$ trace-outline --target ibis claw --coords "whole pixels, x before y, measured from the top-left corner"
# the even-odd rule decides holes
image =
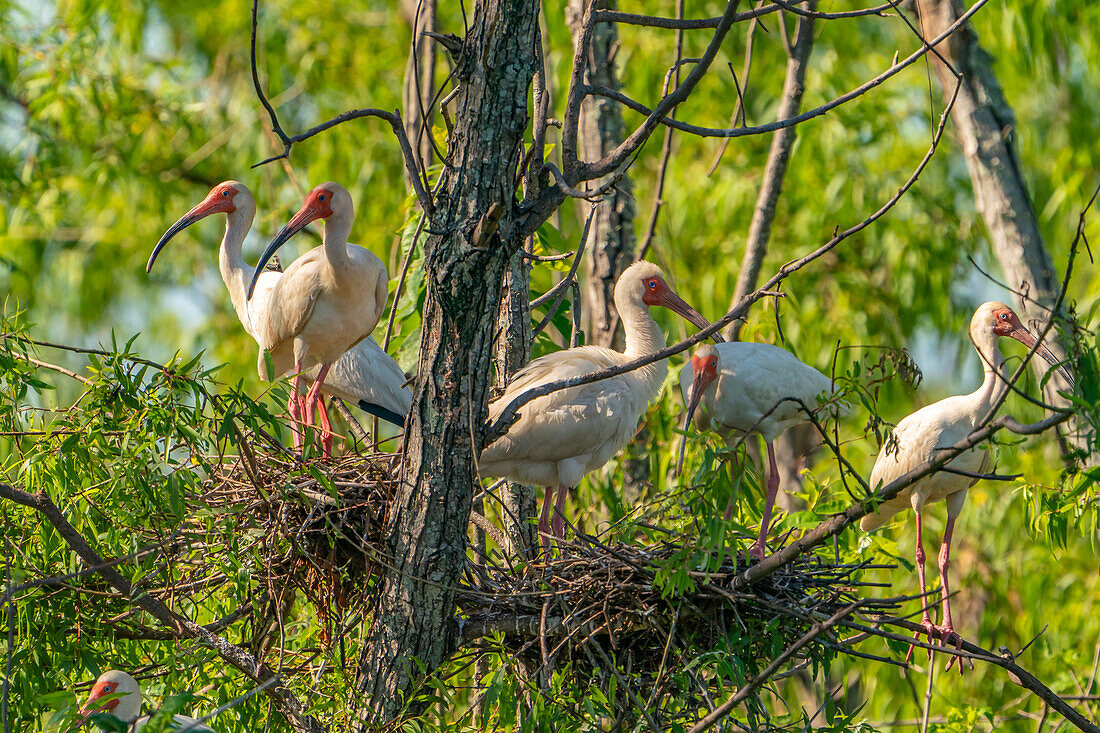
[[[954,646],[957,651],[961,652],[963,640],[959,634],[955,631],[950,623],[941,626],[934,623],[926,615],[921,622],[923,629],[914,633],[914,640],[919,641],[922,635],[927,635],[930,644],[937,641],[944,646]],[[960,676],[963,672],[962,663],[963,656],[952,655],[945,668],[945,672],[949,670],[957,663]],[[911,660],[916,647],[911,645],[904,661],[908,664]],[[973,669],[973,660],[968,660],[969,668]],[[928,649],[930,659],[934,650]]]

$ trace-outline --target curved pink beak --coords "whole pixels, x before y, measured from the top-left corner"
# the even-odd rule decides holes
[[[682,431],[686,433],[691,423],[694,414],[705,391],[716,378],[716,374],[707,371],[703,362],[692,357],[693,379],[686,409]],[[686,451],[686,434],[682,438],[675,472],[677,476],[681,473]]]
[[[1067,369],[1060,362],[1058,358],[1025,327],[1020,325],[1005,335],[1018,341],[1030,349],[1035,348],[1035,353],[1051,365],[1068,383],[1072,390],[1074,385],[1074,379]]]

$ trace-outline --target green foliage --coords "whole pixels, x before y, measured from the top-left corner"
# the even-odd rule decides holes
[[[263,586],[252,536],[239,536],[240,515],[197,512],[183,500],[209,476],[211,461],[235,452],[240,434],[260,429],[285,438],[271,406],[285,402],[285,386],[261,390],[253,343],[239,326],[214,269],[220,222],[190,228],[147,278],[144,261],[162,231],[221,179],[242,179],[256,194],[260,209],[249,251],[282,223],[311,184],[336,179],[360,196],[353,238],[382,256],[396,284],[405,257],[410,263],[389,347],[405,370],[415,365],[425,287],[418,215],[410,215],[399,154],[387,126],[370,119],[343,125],[296,147],[287,166],[248,167],[279,150],[253,93],[248,70],[248,3],[242,1],[108,4],[89,1],[0,3],[0,291],[6,295],[0,342],[0,480],[50,495],[78,530],[104,553],[128,557],[196,521],[228,548],[223,585],[180,609],[202,624],[224,616]],[[855,411],[838,429],[846,456],[865,477],[888,427],[924,403],[973,386],[980,371],[964,332],[974,305],[1005,294],[978,275],[966,257],[988,266],[988,247],[956,141],[946,140],[939,156],[890,215],[785,283],[778,324],[767,307],[752,311],[743,339],[784,344],[807,362],[836,375]],[[1021,661],[1056,689],[1096,694],[1088,675],[1100,630],[1095,466],[1063,473],[1056,447],[1047,439],[1004,440],[994,453],[1000,473],[1023,473],[1021,481],[975,485],[956,534],[957,624],[968,638],[1016,651],[1047,627]],[[15,604],[11,708],[15,729],[49,730],[48,712],[74,708],[73,685],[113,666],[166,671],[146,696],[164,703],[178,690],[211,688],[204,710],[250,690],[250,683],[200,646],[124,639],[106,619],[134,612],[132,605],[102,600],[103,582],[83,574],[62,585],[30,585],[39,578],[83,572],[83,564],[36,513],[4,503],[0,509]],[[974,21],[1016,114],[1016,140],[1045,239],[1061,267],[1100,160],[1097,48],[1100,6],[1030,2],[984,7]],[[644,420],[649,442],[633,446],[574,492],[570,518],[582,529],[618,541],[655,543],[673,532],[696,541],[659,570],[659,590],[672,598],[694,586],[693,571],[719,548],[746,550],[761,514],[760,471],[739,448],[743,470],[729,476],[730,451],[712,436],[680,433],[675,359],[664,392]],[[867,96],[800,127],[764,266],[766,273],[865,217],[892,193],[926,151],[940,106],[929,111],[929,69],[919,63]],[[296,132],[351,107],[397,108],[411,32],[391,3],[295,3],[261,2],[260,75],[287,131]],[[711,317],[726,312],[769,145],[767,135],[733,140],[713,175],[706,174],[720,141],[677,136],[652,253],[687,299]],[[502,647],[488,656],[479,692],[461,659],[430,687],[436,717],[407,722],[407,729],[593,730],[614,719],[618,681],[578,688],[568,667],[557,669],[545,692],[524,687]],[[804,107],[820,104],[872,77],[917,43],[900,19],[875,17],[819,23]],[[910,689],[924,689],[923,668],[898,677],[871,663],[840,658],[830,662],[829,680],[855,680],[862,689],[826,706],[813,722],[833,730],[867,730],[867,722],[920,715]],[[948,721],[936,730],[1029,730],[1034,722],[1003,718],[1040,707],[992,672],[937,682],[934,710]],[[617,58],[625,92],[646,103],[656,98],[672,57],[673,32],[624,27]],[[883,533],[844,532],[829,550],[842,560],[891,559],[902,567],[867,574],[897,593],[912,593],[912,527],[904,517]],[[749,124],[772,120],[786,62],[777,16],[756,33],[753,75],[740,80]],[[779,516],[772,536],[802,531],[861,497],[834,462],[822,461],[804,476],[805,511]],[[680,119],[723,125],[738,95],[725,64],[741,67],[746,41],[740,27],[727,39],[709,78],[678,112]],[[343,668],[357,649],[319,650],[320,622],[300,610],[284,621],[298,663]],[[560,118],[572,49],[560,0],[546,4],[547,65]],[[339,728],[354,705],[338,674],[298,683],[310,705]],[[1079,343],[1077,406],[1100,423],[1100,345]],[[537,255],[574,249],[584,214],[567,206],[534,237]],[[1100,304],[1097,268],[1079,263],[1069,294],[1083,323],[1094,325]],[[163,567],[154,552],[128,561],[126,573],[145,590],[187,577],[186,565]],[[746,678],[737,651],[753,641],[743,634],[701,660],[730,688]],[[774,686],[788,707],[761,696],[776,725],[808,726],[796,680]],[[660,153],[654,140],[631,169],[640,212],[652,201]],[[269,718],[265,702],[253,697],[217,720],[219,730],[260,730]],[[568,342],[574,303],[569,294],[534,347],[536,355]],[[74,354],[33,347],[23,338],[107,346],[104,354]],[[531,297],[542,293],[570,266],[568,260],[534,269]],[[627,460],[647,462],[649,479],[627,496],[622,491]],[[462,33],[462,7],[440,4],[440,29]],[[928,378],[916,393],[911,363],[880,347],[907,347]],[[684,56],[699,56],[710,34],[685,32]],[[1014,396],[1005,409],[1024,421],[1042,412]],[[687,8],[693,18],[720,13],[724,3],[709,0]],[[672,477],[680,439],[688,439],[687,472]],[[941,535],[942,509],[932,508],[925,528],[930,538]],[[630,9],[668,15],[668,4],[645,0]],[[686,333],[678,319],[658,314],[671,338]],[[33,359],[76,371],[86,384],[36,364]],[[534,718],[517,715],[519,698],[532,701]],[[248,642],[251,631],[231,626],[230,640]],[[720,519],[730,496],[738,498],[730,521]],[[206,553],[197,543],[183,557]]]

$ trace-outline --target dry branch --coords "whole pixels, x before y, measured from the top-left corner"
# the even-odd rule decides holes
[[[243,672],[256,683],[271,683],[266,691],[276,709],[283,714],[295,729],[309,733],[325,733],[328,729],[314,717],[306,713],[307,708],[285,684],[277,680],[277,676],[245,649],[231,643],[180,615],[152,596],[135,591],[130,581],[99,554],[67,520],[46,493],[32,494],[0,482],[0,497],[37,511],[53,526],[65,542],[89,565],[97,568],[97,572],[121,593],[179,637],[192,638],[215,651],[227,662]]]

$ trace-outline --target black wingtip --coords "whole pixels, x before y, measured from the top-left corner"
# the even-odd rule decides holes
[[[358,400],[358,407],[365,412],[373,416],[390,423],[398,427],[404,427],[405,421],[405,416],[399,414],[364,400]]]

